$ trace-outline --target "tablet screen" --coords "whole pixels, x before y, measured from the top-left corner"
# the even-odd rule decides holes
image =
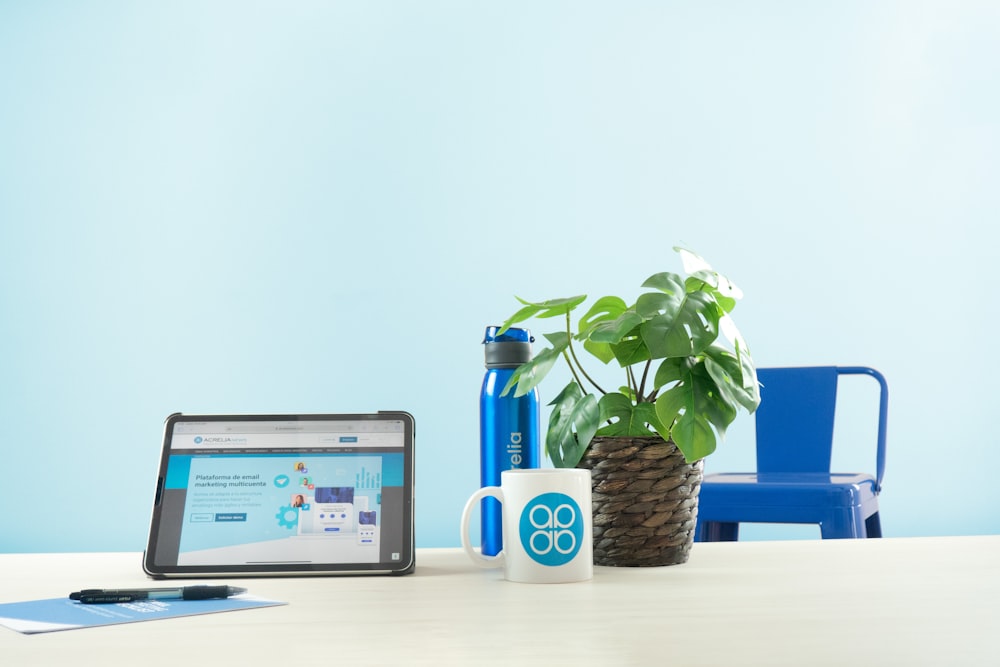
[[[412,568],[413,420],[407,413],[356,415],[201,416],[172,415],[167,421],[150,537],[143,568],[152,576],[179,576],[266,573],[406,572]]]

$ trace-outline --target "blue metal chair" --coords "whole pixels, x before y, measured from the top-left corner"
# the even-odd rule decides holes
[[[756,413],[757,473],[721,473],[705,475],[700,492],[696,541],[736,541],[740,522],[818,524],[823,538],[849,538],[882,537],[877,498],[881,488],[885,464],[888,387],[882,374],[870,367],[818,367],[757,369],[761,387],[761,403]],[[838,376],[847,375],[869,375],[880,384],[876,475],[830,473]]]

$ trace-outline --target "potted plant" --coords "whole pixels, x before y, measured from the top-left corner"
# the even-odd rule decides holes
[[[531,319],[561,318],[564,328],[543,335],[550,345],[516,369],[503,392],[522,396],[538,385],[561,358],[568,365],[572,378],[553,401],[545,442],[546,453],[556,467],[584,467],[593,470],[595,563],[609,565],[660,565],[686,562],[693,538],[704,457],[712,453],[741,408],[752,414],[760,402],[755,366],[730,314],[743,294],[729,279],[713,270],[703,258],[677,247],[687,277],[670,272],[658,273],[643,282],[644,291],[631,306],[617,296],[600,297],[578,321],[574,331],[571,315],[588,297],[580,296],[535,302],[517,298],[524,306],[503,323],[502,330]],[[588,357],[607,366],[614,362],[623,370],[624,384],[617,387],[599,383],[582,362]]]

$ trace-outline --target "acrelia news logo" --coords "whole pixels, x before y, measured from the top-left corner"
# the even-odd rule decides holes
[[[195,436],[193,440],[194,444],[247,444],[247,438],[215,437],[211,437]]]
[[[583,537],[583,516],[577,503],[570,497],[561,493],[552,492],[536,496],[525,507],[521,515],[519,529],[521,544],[531,558],[542,565],[551,566],[563,565],[572,561],[579,551]]]

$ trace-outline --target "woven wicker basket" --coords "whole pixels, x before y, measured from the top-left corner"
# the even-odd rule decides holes
[[[679,564],[687,561],[696,528],[698,497],[703,475],[703,461],[688,464],[673,442],[665,442],[657,437],[595,437],[578,467],[592,469],[594,561],[597,565],[622,566],[657,566]]]

